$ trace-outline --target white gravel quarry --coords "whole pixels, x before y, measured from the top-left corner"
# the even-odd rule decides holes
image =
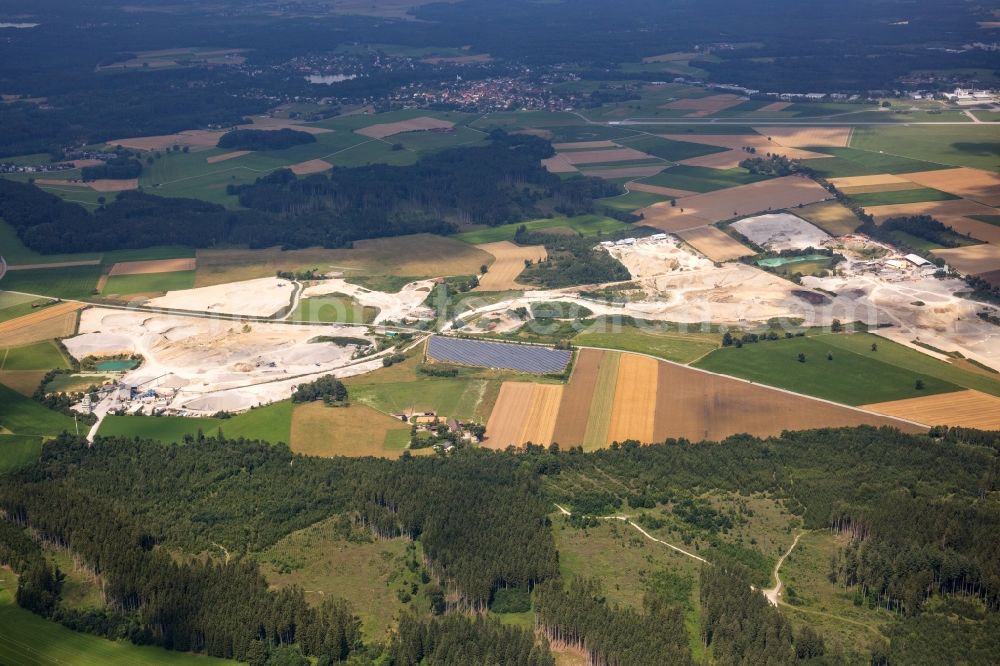
[[[421,280],[407,284],[397,293],[390,293],[371,290],[348,282],[340,278],[330,278],[306,288],[302,294],[302,298],[318,297],[333,294],[343,294],[356,300],[361,306],[378,308],[379,312],[374,321],[375,325],[387,322],[399,322],[405,319],[433,316],[432,310],[421,306],[436,285],[436,280]]]
[[[747,237],[754,243],[767,249],[777,251],[795,249],[804,249],[810,247],[819,248],[832,239],[828,234],[810,223],[792,214],[786,213],[776,213],[755,216],[743,219],[731,224],[732,228]]]
[[[162,315],[139,311],[126,311],[91,307],[81,313],[79,335],[65,340],[66,347],[76,358],[124,353],[141,354],[144,359],[143,365],[122,378],[123,383],[149,388],[163,389],[168,394],[175,390],[167,405],[172,409],[197,413],[213,413],[222,409],[236,411],[286,398],[303,375],[358,373],[363,370],[351,362],[356,346],[342,346],[328,342],[309,342],[320,336],[337,336],[371,340],[368,329],[356,326],[306,325],[258,322],[245,325],[235,321],[178,315]]]
[[[626,267],[633,278],[643,278],[675,272],[689,271],[710,268],[714,265],[713,262],[684,244],[675,236],[660,239],[641,239],[632,245],[607,247],[608,253]]]
[[[292,281],[276,278],[263,278],[204,287],[168,292],[163,296],[151,299],[145,304],[152,307],[232,315],[239,315],[255,317],[271,317],[281,310],[290,306],[296,287]]]

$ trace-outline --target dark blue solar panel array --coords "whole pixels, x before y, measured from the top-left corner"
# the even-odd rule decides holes
[[[432,359],[466,365],[515,370],[524,372],[541,374],[562,372],[569,362],[572,352],[543,347],[471,340],[434,336],[429,341],[428,354]]]

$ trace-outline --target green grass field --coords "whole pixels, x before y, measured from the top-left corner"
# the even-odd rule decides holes
[[[109,276],[102,292],[103,295],[121,295],[155,293],[161,293],[169,291],[189,289],[194,286],[195,270],[161,273]]]
[[[236,415],[228,419],[169,416],[107,416],[97,435],[110,437],[114,436],[157,440],[167,443],[180,443],[186,435],[195,436],[200,429],[206,435],[215,435],[221,431],[227,438],[237,438],[260,439],[274,443],[281,442],[289,443],[290,437],[292,404],[290,399]]]
[[[293,321],[316,323],[332,323],[367,324],[372,323],[379,312],[378,308],[361,306],[356,300],[345,295],[330,295],[326,296],[302,299],[289,319]]]
[[[931,188],[918,188],[914,189],[882,192],[874,192],[849,195],[852,200],[862,206],[875,206],[924,202],[953,200],[961,198],[954,195]]]
[[[81,375],[59,374],[46,384],[45,388],[46,392],[52,393],[85,391],[91,386],[99,386],[113,379],[109,376],[101,375]]]
[[[6,434],[44,436],[54,436],[66,431],[73,432],[75,427],[73,419],[60,413],[48,409],[37,402],[16,392],[0,383],[0,432]]]
[[[412,409],[418,411],[434,411],[446,417],[485,422],[492,408],[492,403],[499,385],[499,380],[488,379],[444,378],[419,378],[415,381],[363,384],[367,377],[360,377],[357,383],[348,383],[351,401],[367,405],[383,413],[398,413]]]
[[[832,645],[848,651],[864,652],[866,646],[885,631],[886,626],[896,617],[891,611],[867,608],[853,604],[855,590],[830,582],[826,575],[832,558],[846,545],[847,536],[837,536],[825,530],[806,533],[783,563],[781,577],[785,586],[782,611],[796,627],[808,625],[821,632],[828,646]]]
[[[8,271],[0,282],[0,286],[5,290],[63,298],[74,299],[91,297],[101,272],[100,265]]]
[[[0,371],[15,371],[65,369],[71,368],[69,362],[53,341],[45,341],[18,347],[0,348]]]
[[[619,141],[622,145],[642,151],[648,154],[674,162],[678,161],[722,152],[726,152],[726,148],[683,141],[677,141],[666,139],[651,135],[641,135],[636,137],[630,137]]]
[[[702,193],[714,191],[757,182],[769,179],[765,176],[754,175],[741,168],[726,170],[678,165],[652,177],[637,179],[647,184],[686,190]]]
[[[518,228],[522,225],[533,231],[555,228],[569,228],[584,236],[594,236],[616,232],[629,227],[626,223],[610,218],[594,214],[569,218],[563,217],[556,217],[548,219],[541,219],[493,227],[483,227],[453,235],[452,238],[471,244],[481,244],[513,239]]]
[[[906,366],[898,364],[899,354],[888,353],[882,339],[866,340],[863,336],[850,345],[841,345],[841,339],[855,336],[833,335],[785,339],[719,349],[693,364],[696,367],[850,405],[860,405],[922,396],[959,390],[958,384],[926,371],[929,364],[921,364],[911,361]],[[918,378],[924,382],[924,388],[919,390],[914,387]],[[871,353],[870,348],[873,341],[878,343],[879,351]],[[805,363],[797,360],[799,352],[805,354]],[[827,360],[827,353],[832,353],[833,360]]]
[[[297,585],[305,589],[308,601],[318,603],[331,596],[347,599],[362,620],[362,631],[368,640],[383,640],[399,615],[409,608],[423,611],[430,606],[420,595],[408,604],[403,604],[397,595],[398,590],[420,580],[418,575],[406,568],[406,540],[399,539],[357,543],[338,537],[333,528],[336,517],[290,534],[256,557],[269,584],[280,587]],[[418,561],[420,547],[417,543]]]
[[[0,434],[0,475],[6,474],[26,466],[38,460],[42,446],[42,437],[37,436]]]
[[[32,307],[32,303],[40,302],[40,299],[29,296],[0,291],[0,323],[11,320],[32,312],[37,309]]]
[[[816,152],[828,154],[833,157],[812,160],[808,160],[808,166],[822,176],[827,178],[882,174],[900,174],[948,168],[942,164],[856,148],[825,148],[810,148]]]
[[[597,330],[593,331],[585,330],[572,339],[574,345],[596,347],[643,353],[682,363],[689,363],[718,348],[720,336],[716,333],[657,331],[644,330],[631,326],[623,326],[619,329],[611,331]]]
[[[857,333],[850,335],[824,336],[825,343],[856,354],[870,354],[871,345],[876,343],[879,349],[876,353],[881,361],[928,377],[933,377],[965,388],[974,389],[1000,397],[1000,375],[988,375],[965,370],[884,338],[868,333]]]
[[[887,154],[892,154],[954,166],[966,166],[1000,172],[1000,145],[995,126],[970,124],[966,125],[904,127],[900,126],[858,127],[853,131],[851,147],[871,151],[883,151]]]
[[[607,437],[610,426],[614,395],[616,391],[620,354],[616,352],[604,353],[604,358],[600,366],[591,404],[583,445],[585,450],[591,451],[603,448],[607,445]]]
[[[5,663],[23,666],[132,666],[139,664],[153,666],[212,666],[237,663],[231,661],[187,653],[175,652],[159,648],[109,640],[70,630],[57,623],[46,620],[16,606],[13,599],[16,583],[14,575],[8,570],[0,569],[0,659]]]
[[[634,191],[623,195],[598,200],[597,203],[616,210],[631,211],[647,207],[656,203],[670,200],[670,197],[663,196],[645,192]]]

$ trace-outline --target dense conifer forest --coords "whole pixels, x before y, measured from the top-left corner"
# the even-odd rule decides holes
[[[618,193],[619,187],[594,178],[577,178],[564,182],[541,167],[538,160],[553,154],[551,144],[539,138],[496,131],[488,146],[455,148],[425,157],[412,166],[398,167],[383,165],[335,169],[329,176],[315,175],[300,179],[284,168],[259,179],[255,184],[233,188],[245,210],[229,211],[222,206],[198,200],[160,197],[140,191],[122,192],[111,202],[92,213],[77,204],[66,202],[29,184],[0,179],[0,217],[12,225],[26,246],[41,253],[93,251],[168,245],[207,247],[219,244],[244,244],[254,247],[282,246],[291,247],[344,247],[356,240],[425,232],[447,234],[465,223],[496,225],[538,217],[552,210],[575,214],[594,211],[594,199]]]
[[[562,578],[550,520],[554,502],[571,507],[586,530],[586,515],[605,515],[626,502],[635,507],[657,506],[682,491],[719,490],[773,495],[803,519],[806,528],[847,533],[850,539],[829,567],[829,584],[845,586],[898,617],[891,643],[871,646],[874,663],[898,663],[924,639],[919,626],[933,616],[935,632],[950,626],[938,616],[943,604],[982,603],[981,618],[963,629],[978,651],[989,655],[988,628],[996,625],[1000,578],[997,557],[1000,511],[995,499],[1000,473],[998,434],[963,429],[935,431],[935,438],[866,427],[798,432],[764,440],[743,436],[716,443],[673,441],[644,447],[629,441],[595,453],[530,446],[519,454],[467,449],[447,457],[405,457],[400,460],[298,457],[282,445],[196,436],[175,447],[135,440],[99,438],[93,447],[68,434],[46,445],[40,462],[0,481],[0,560],[19,574],[18,604],[83,632],[266,664],[289,651],[326,660],[369,664],[381,654],[394,664],[458,664],[479,653],[492,664],[551,665],[548,644],[585,650],[595,664],[691,663],[683,604],[660,588],[648,591],[642,610],[618,607],[605,599],[600,581]],[[368,645],[360,636],[355,611],[334,596],[311,606],[297,587],[271,592],[252,555],[301,528],[339,514],[375,538],[418,539],[423,549],[422,571],[443,587],[442,617],[403,616],[392,642]],[[793,630],[785,616],[750,587],[755,578],[742,561],[719,551],[700,573],[701,640],[719,664],[843,663],[825,651],[823,636],[807,627]],[[100,579],[108,604],[101,610],[80,611],[60,603],[61,574],[43,556],[42,546],[67,549]],[[539,636],[477,617],[513,589],[531,591]],[[581,473],[608,479],[610,491],[566,490]],[[700,525],[713,516],[707,507],[688,502],[678,510]],[[230,555],[224,559],[204,556],[221,548]]]

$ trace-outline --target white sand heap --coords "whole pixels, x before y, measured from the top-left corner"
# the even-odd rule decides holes
[[[152,299],[146,304],[153,307],[234,315],[241,315],[259,317],[269,317],[281,310],[290,306],[295,287],[290,281],[278,278],[261,278],[257,279],[198,288],[168,292],[163,296]]]
[[[669,236],[665,239],[643,239],[632,245],[609,247],[608,252],[625,266],[633,278],[642,278],[680,271],[686,271],[710,268],[714,266],[712,262],[681,243],[677,237]]]
[[[803,219],[788,213],[777,213],[756,216],[743,219],[732,224],[732,228],[745,236],[758,245],[771,250],[804,249],[810,247],[819,248],[832,237]]]
[[[349,374],[367,370],[352,364],[351,358],[357,347],[310,341],[321,336],[335,336],[371,340],[366,328],[353,326],[301,325],[274,323],[256,323],[246,326],[234,321],[179,315],[159,315],[146,312],[92,308],[82,312],[79,335],[65,340],[66,347],[77,359],[92,354],[139,353],[145,360],[141,367],[123,377],[123,383],[162,390],[172,397],[168,405],[174,409],[210,413],[223,409],[236,410],[287,398],[293,386],[303,380],[297,378],[304,375]]]
[[[397,293],[390,293],[375,291],[347,282],[340,278],[330,278],[305,289],[302,295],[305,298],[316,297],[333,294],[343,294],[356,300],[361,306],[379,308],[379,313],[373,322],[377,324],[389,321],[399,322],[407,318],[421,318],[434,315],[431,310],[422,306],[435,286],[435,280],[422,280],[407,284]]]

